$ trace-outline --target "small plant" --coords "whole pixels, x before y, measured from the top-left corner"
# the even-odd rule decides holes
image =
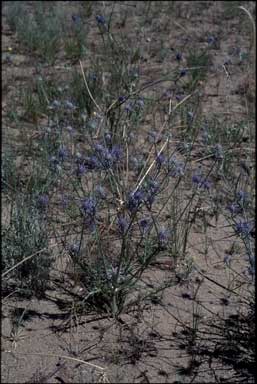
[[[65,42],[65,47],[64,47],[67,57],[68,58],[75,59],[79,59],[86,55],[87,51],[86,44],[86,37],[88,32],[85,26],[86,25],[85,23],[80,16],[76,15],[72,15],[72,36],[68,38]]]
[[[16,168],[15,160],[13,155],[11,151],[10,150],[2,154],[1,169],[1,187],[3,192],[13,191],[17,191],[16,190],[18,186],[18,178]]]
[[[12,28],[16,31],[19,37],[23,43],[28,49],[38,53],[45,60],[50,64],[54,63],[56,59],[56,56],[61,39],[65,32],[64,25],[64,17],[58,6],[50,6],[49,11],[44,7],[42,1],[37,1],[34,13],[30,13],[23,5],[13,4],[8,4],[7,13],[7,20]],[[27,18],[28,22],[24,22]]]
[[[192,51],[187,58],[187,64],[190,69],[191,79],[190,83],[188,84],[189,90],[190,91],[192,91],[198,83],[199,81],[203,81],[206,77],[208,69],[208,67],[210,64],[210,56],[207,50],[200,53],[196,53]]]
[[[35,122],[37,122],[40,114],[40,106],[38,98],[38,96],[33,93],[32,87],[29,87],[23,91],[23,95],[22,95],[24,106],[24,117]]]
[[[3,256],[2,261],[2,271],[7,275],[3,281],[4,288],[8,288],[8,282],[10,277],[14,279],[21,294],[29,295],[34,294],[39,297],[43,295],[48,285],[51,262],[51,258],[47,250],[48,241],[44,221],[44,214],[32,203],[22,196],[14,200],[11,210],[11,215],[9,224],[4,227],[3,231],[2,252]],[[40,253],[31,259],[27,257],[37,253]],[[20,263],[27,258],[28,258],[24,263]],[[9,269],[14,269],[9,273]],[[15,267],[17,263],[17,268]]]

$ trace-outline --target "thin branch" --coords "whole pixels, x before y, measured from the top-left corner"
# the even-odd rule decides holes
[[[80,66],[81,68],[82,74],[86,88],[91,99],[96,106],[98,110],[102,113],[102,111],[98,104],[96,102],[92,95],[92,94],[88,86],[84,72],[83,67],[81,61],[78,62],[80,62]]]

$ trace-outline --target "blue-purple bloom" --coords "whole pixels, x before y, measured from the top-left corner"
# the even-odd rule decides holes
[[[112,137],[111,133],[105,133],[104,138],[107,145],[110,145],[112,142]]]
[[[77,177],[81,177],[86,171],[86,168],[84,164],[78,164],[77,167],[76,171],[76,175]]]
[[[91,73],[90,75],[89,73],[89,80],[93,81],[94,83],[97,79],[97,75],[95,73]]]
[[[126,112],[133,112],[133,106],[132,102],[129,102],[127,103],[125,108]]]
[[[156,164],[158,169],[160,169],[162,165],[163,164],[164,164],[166,160],[165,156],[161,153],[159,154],[157,154],[156,159]]]
[[[107,277],[107,281],[108,280],[112,282],[116,280],[117,278],[117,283],[119,284],[123,282],[125,279],[126,278],[124,272],[123,268],[120,268],[111,266],[107,271],[106,273]],[[117,276],[118,272],[120,274]]]
[[[68,196],[62,195],[61,200],[60,202],[63,208],[66,209],[68,207],[70,200]]]
[[[152,194],[156,194],[159,190],[159,182],[150,178],[149,178],[147,182],[146,191],[151,193]]]
[[[136,172],[137,170],[137,173],[139,173],[143,167],[145,163],[144,158],[142,155],[140,155],[136,157],[131,157],[130,160],[131,165]]]
[[[61,106],[61,102],[57,100],[55,100],[51,103],[50,108],[52,109],[56,108],[60,108]]]
[[[192,181],[197,187],[202,188],[206,190],[209,190],[211,187],[211,183],[203,177],[202,176],[198,174],[194,174],[192,177]]]
[[[210,190],[211,186],[211,185],[210,181],[206,180],[203,180],[201,184],[201,188],[205,189],[206,190]]]
[[[243,221],[239,221],[239,222],[235,224],[235,229],[236,233],[240,235],[248,237],[251,232],[253,228],[253,225],[246,221],[242,222]]]
[[[139,97],[136,103],[137,107],[141,109],[144,107],[144,101],[142,97]]]
[[[180,77],[184,77],[187,73],[187,70],[186,69],[182,69],[180,72]]]
[[[159,190],[159,183],[155,180],[150,179],[147,181],[147,185],[145,187],[145,198],[144,200],[146,204],[149,204],[150,208],[154,202],[155,197]]]
[[[42,209],[46,209],[49,203],[49,199],[48,195],[44,194],[43,194],[39,196],[37,201],[38,207]]]
[[[249,202],[249,194],[246,192],[241,190],[236,194],[237,202],[242,206],[243,206]]]
[[[84,163],[85,167],[89,170],[94,170],[100,168],[101,165],[97,157],[98,156],[92,155],[88,157],[87,156],[84,160]]]
[[[235,203],[232,203],[228,205],[227,208],[230,212],[233,215],[237,215],[235,214],[241,213],[242,210],[239,204]]]
[[[121,160],[123,155],[123,152],[120,146],[116,145],[114,145],[111,150],[111,155],[114,161],[117,162]]]
[[[62,146],[61,146],[58,151],[58,158],[61,159],[59,160],[63,162],[67,156],[68,154],[68,152],[66,148]]]
[[[154,131],[150,131],[149,134],[149,142],[152,143],[157,144],[161,142],[162,138],[162,134],[160,132]]]
[[[97,203],[95,199],[93,198],[87,198],[82,201],[82,208],[84,212],[88,217],[93,218],[95,218],[94,217],[96,213],[96,209]]]
[[[121,104],[122,103],[126,100],[126,97],[124,96],[119,96],[118,100]]]
[[[215,44],[216,38],[215,37],[210,35],[209,37],[208,35],[207,41],[209,45],[213,45],[214,42]]]
[[[57,156],[51,156],[49,159],[50,164],[50,168],[54,170],[55,171],[56,171],[59,165],[59,160],[55,157]]]
[[[161,229],[158,233],[158,238],[159,242],[162,247],[166,247],[168,244],[170,236],[170,234],[169,230],[165,229]]]
[[[132,212],[138,211],[137,210],[142,202],[144,201],[145,195],[144,191],[142,189],[138,189],[137,191],[130,193],[127,204],[127,208]]]
[[[95,192],[97,197],[102,199],[106,199],[107,194],[106,193],[105,189],[100,185],[97,185],[95,189]]]
[[[199,185],[202,181],[202,177],[200,175],[196,174],[195,173],[192,177],[192,182],[197,185]]]
[[[121,234],[125,234],[129,226],[128,220],[123,216],[119,216],[117,220],[117,222],[118,228]]]
[[[137,79],[139,76],[139,69],[135,68],[133,70],[132,68],[129,72],[129,75],[132,79],[133,80]]]
[[[104,16],[100,15],[97,15],[96,18],[97,23],[100,25],[105,25],[106,24],[106,20],[105,20]]]
[[[178,164],[177,164],[175,168],[169,172],[169,175],[173,177],[180,177],[184,176],[184,164],[180,163]]]
[[[77,256],[79,254],[80,248],[80,244],[78,243],[74,243],[72,244],[68,247],[69,253],[70,251],[71,256]]]
[[[142,234],[146,233],[150,226],[150,222],[149,219],[144,218],[140,220],[139,223],[140,230],[144,233]]]
[[[72,17],[73,22],[76,24],[77,24],[81,23],[81,17],[78,15],[73,14]]]
[[[119,162],[122,158],[123,153],[121,147],[117,145],[115,145],[110,149],[101,144],[97,143],[95,146],[95,156],[97,160],[98,164],[100,168],[107,169],[111,168]]]
[[[92,118],[88,120],[87,123],[87,127],[88,129],[93,131],[96,130],[97,126],[98,128],[98,120],[96,118]]]
[[[232,256],[230,255],[226,255],[223,260],[224,264],[225,264],[230,267],[231,263]]]
[[[106,149],[102,144],[98,143],[96,143],[95,146],[95,151],[101,154],[105,152],[106,150]]]
[[[73,136],[75,133],[75,131],[73,127],[71,126],[67,126],[66,128],[70,135]]]
[[[181,101],[183,99],[184,95],[180,93],[177,93],[176,96],[175,95],[177,101]]]
[[[216,159],[221,160],[224,158],[224,151],[222,146],[220,145],[222,144],[216,144],[213,149],[214,149],[214,155]]]
[[[184,176],[185,164],[182,162],[177,160],[175,156],[171,156],[173,157],[169,159],[168,164],[168,175],[172,177],[180,177]]]
[[[204,145],[207,145],[209,142],[210,136],[207,130],[204,130],[202,133],[202,141]]]
[[[190,122],[192,122],[192,121],[194,117],[194,113],[190,111],[187,112],[187,117]]]
[[[66,107],[68,109],[73,110],[77,108],[71,101],[67,100],[65,100],[64,103],[64,107]]]
[[[166,99],[170,99],[171,98],[173,94],[173,90],[169,89],[168,89],[163,93],[163,97]]]
[[[176,55],[176,59],[177,61],[181,61],[182,59],[182,55],[179,51]]]

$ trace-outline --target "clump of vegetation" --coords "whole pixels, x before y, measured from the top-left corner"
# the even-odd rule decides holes
[[[144,14],[144,24],[149,28],[157,13],[179,14],[182,6],[160,2],[137,5],[122,4],[127,8],[117,20],[114,2],[103,8],[91,2],[77,4],[78,11],[70,14],[55,2],[39,2],[32,7],[26,2],[11,2],[7,9],[7,21],[21,43],[43,63],[53,64],[60,58],[76,63],[65,77],[51,79],[37,67],[36,76],[28,87],[23,87],[21,93],[22,112],[19,119],[34,124],[36,136],[29,132],[26,147],[27,162],[17,171],[14,154],[4,152],[2,167],[2,190],[9,209],[2,231],[2,272],[4,292],[11,292],[14,286],[19,294],[47,298],[49,288],[58,287],[58,291],[72,298],[66,305],[78,314],[102,313],[122,324],[121,315],[140,310],[147,303],[162,306],[162,294],[167,288],[185,284],[189,287],[197,273],[198,283],[196,291],[184,294],[184,298],[193,301],[192,323],[183,324],[183,331],[175,337],[191,356],[189,367],[176,367],[180,376],[201,374],[199,367],[208,360],[210,371],[214,360],[233,368],[236,373],[232,380],[250,379],[253,375],[254,300],[252,294],[255,277],[254,179],[251,153],[245,150],[253,136],[252,121],[244,116],[236,121],[218,112],[202,113],[203,90],[213,69],[212,52],[220,49],[219,38],[211,34],[201,37],[203,48],[196,50],[187,37],[177,41],[178,46],[170,48],[163,39],[156,51],[142,26],[137,32],[136,43],[132,31],[122,33],[129,17],[137,12]],[[219,283],[200,267],[192,245],[192,234],[197,234],[200,248],[198,257],[208,260],[210,248],[216,252],[212,233],[220,229],[226,240],[231,240],[231,247],[218,257],[221,269],[227,271],[228,285]],[[228,295],[221,298],[223,306],[229,305],[232,296],[243,302],[240,314],[220,315],[208,309],[208,316],[201,316],[206,304],[198,297],[203,280],[210,282]],[[146,78],[148,62],[151,58],[160,63],[168,60],[169,66],[160,70],[156,79]],[[134,346],[139,339],[133,334],[130,343],[131,354],[140,358],[150,344],[144,340],[139,347]],[[148,277],[155,268],[167,271],[168,278],[153,284]],[[88,37],[92,27],[95,31],[94,54],[89,51]],[[243,270],[236,270],[237,252],[243,261]],[[220,66],[226,77],[230,77],[227,63]],[[217,383],[223,379],[214,373]],[[79,286],[78,295],[71,289]],[[50,251],[54,240],[55,252]],[[178,23],[177,28],[186,29]]]
[[[2,248],[2,254],[3,288],[8,290],[10,283],[15,284],[18,291],[27,296],[35,295],[39,297],[43,296],[49,284],[49,276],[52,264],[52,259],[48,250],[48,235],[46,229],[45,218],[42,209],[45,210],[49,198],[43,195],[38,198],[37,206],[26,197],[21,196],[11,203],[10,216],[10,221],[3,227]],[[4,277],[8,274],[8,277]]]

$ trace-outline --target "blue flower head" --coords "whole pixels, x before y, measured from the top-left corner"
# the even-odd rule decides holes
[[[53,100],[52,105],[51,103],[50,108],[54,109],[55,108],[60,108],[61,106],[61,102],[57,100]]]
[[[78,15],[73,14],[72,17],[72,21],[76,24],[82,23],[81,22],[81,17]]]
[[[81,177],[86,171],[86,168],[84,164],[78,164],[77,167],[76,171],[76,175],[77,177]]]
[[[144,101],[142,97],[139,97],[136,103],[137,107],[141,109],[144,107]]]
[[[192,121],[194,117],[194,113],[192,111],[188,111],[187,114],[188,121],[191,122]]]
[[[215,37],[210,35],[210,37],[209,35],[207,39],[208,45],[213,45],[215,43],[216,39]]]
[[[247,221],[243,222],[239,221],[240,222],[236,223],[235,228],[236,233],[243,236],[248,237],[251,232],[253,228],[253,226],[248,222]]]
[[[180,77],[184,77],[187,73],[187,70],[186,69],[182,69],[180,72]]]
[[[129,196],[127,204],[127,208],[132,212],[138,211],[137,210],[142,202],[144,201],[145,195],[144,191],[142,189],[138,189],[136,192],[132,192]]]
[[[159,154],[157,154],[156,159],[156,164],[158,169],[160,169],[162,165],[163,164],[164,164],[166,160],[164,155],[161,153]]]
[[[57,156],[52,156],[49,158],[50,168],[54,171],[56,171],[57,170],[59,165],[59,160],[55,157]]]
[[[221,160],[224,158],[224,152],[223,148],[221,144],[216,144],[213,149],[214,149],[214,155],[216,159]]]
[[[119,96],[118,100],[121,104],[122,103],[126,100],[126,97],[124,96]]]
[[[165,229],[161,229],[158,233],[158,238],[159,242],[162,247],[166,247],[168,244],[170,238],[170,234],[169,230]]]
[[[184,95],[180,93],[177,93],[176,96],[175,95],[177,101],[181,101],[183,99]]]
[[[58,159],[59,157],[60,161],[64,161],[68,154],[68,152],[66,148],[62,146],[61,146],[58,151]]]
[[[121,160],[122,158],[123,152],[120,146],[116,145],[114,145],[111,150],[111,155],[114,161],[116,162]]]
[[[192,177],[192,182],[198,187],[203,189],[208,190],[211,188],[211,184],[210,181],[206,180],[204,177],[199,174],[194,174]]]
[[[197,185],[200,185],[202,181],[202,177],[200,175],[196,174],[195,173],[192,177],[192,182]]]
[[[72,244],[68,247],[69,253],[70,251],[71,256],[78,256],[79,254],[80,248],[80,244],[78,243],[74,243]]]
[[[70,110],[73,110],[77,108],[71,101],[67,100],[65,100],[64,103],[64,107],[65,107]]]
[[[169,170],[168,175],[172,177],[180,177],[184,176],[185,164],[182,162],[177,160],[175,156],[173,156],[169,159],[168,164],[168,168]]]
[[[238,191],[240,192],[237,192],[236,197],[237,201],[241,206],[245,206],[249,201],[249,194],[246,192],[242,190]]]
[[[121,234],[125,234],[129,226],[129,224],[127,220],[124,216],[119,216],[117,220],[117,222],[118,228]]]
[[[160,132],[154,131],[150,131],[149,134],[149,142],[155,144],[157,144],[161,142],[162,138],[162,134]]]
[[[82,204],[82,208],[85,214],[90,217],[92,218],[94,217],[96,213],[96,209],[97,203],[95,199],[93,198],[88,198],[84,200],[83,200]]]
[[[146,233],[150,226],[150,222],[149,219],[145,218],[144,218],[140,220],[139,223],[140,230],[144,233]]]
[[[97,79],[97,75],[95,73],[91,73],[89,76],[89,80],[93,81],[94,83]]]
[[[182,55],[179,51],[176,55],[176,59],[177,61],[181,61],[182,59]]]
[[[42,209],[46,209],[49,203],[49,199],[48,195],[44,194],[40,195],[39,196],[37,202],[38,207]]]
[[[105,25],[106,24],[106,20],[105,20],[104,16],[100,15],[97,15],[96,18],[97,23],[100,25]]]
[[[60,202],[62,207],[65,209],[69,206],[69,204],[70,200],[68,196],[62,195],[61,198]]]
[[[127,113],[128,112],[129,114],[129,112],[133,112],[134,109],[133,106],[132,102],[128,102],[126,105],[125,109]]]
[[[84,160],[84,164],[86,168],[86,169],[90,170],[94,170],[100,168],[101,164],[100,164],[98,159],[95,155],[91,155],[91,156],[85,158]]]
[[[105,132],[104,138],[107,145],[110,145],[112,142],[112,134],[108,132],[106,134]]]
[[[203,180],[201,186],[202,188],[206,190],[210,190],[211,187],[211,183],[207,180]]]
[[[235,214],[241,213],[242,209],[241,209],[240,205],[239,205],[236,203],[232,203],[228,205],[227,208],[229,210],[232,215],[237,215]]]

